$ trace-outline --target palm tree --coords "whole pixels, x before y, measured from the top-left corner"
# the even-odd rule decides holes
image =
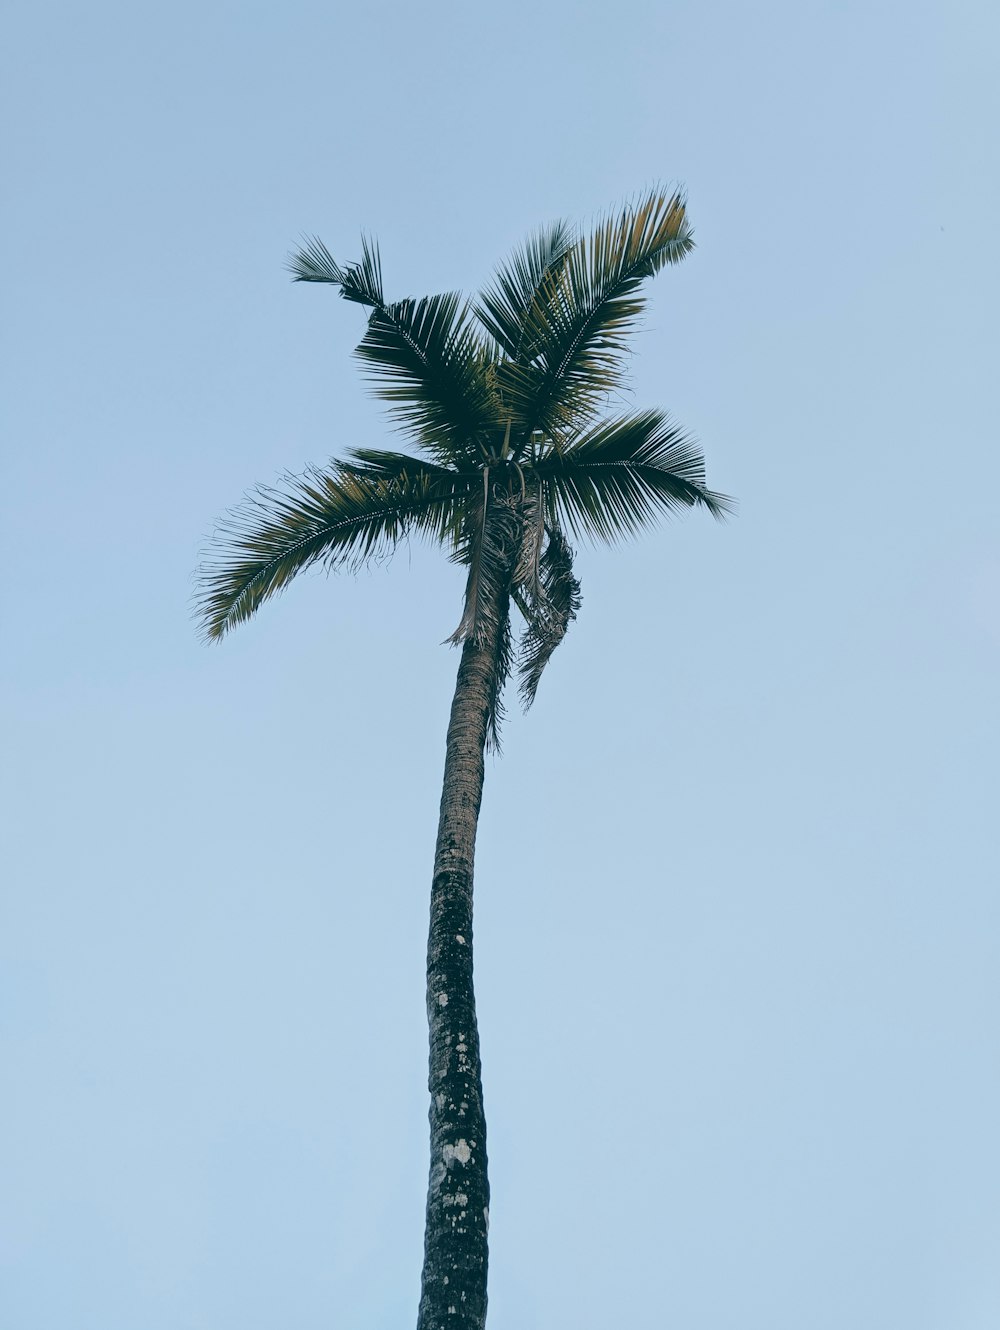
[[[378,248],[364,239],[361,260],[341,267],[318,238],[304,245],[289,261],[294,281],[326,283],[369,312],[358,353],[377,392],[418,451],[416,455],[356,447],[344,459],[273,488],[263,488],[224,521],[202,573],[201,617],[209,639],[220,639],[302,571],[314,565],[358,566],[414,534],[436,540],[467,573],[462,616],[450,640],[462,649],[450,719],[432,883],[427,969],[431,1159],[418,1330],[480,1330],[485,1323],[489,1192],[480,1057],[473,984],[473,863],[487,748],[498,745],[504,684],[516,669],[525,706],[533,701],[542,671],[580,607],[570,537],[612,543],[679,509],[700,506],[721,518],[730,503],[706,488],[702,453],[660,410],[604,416],[601,409],[623,380],[625,342],[643,308],[641,284],[694,247],[682,195],[658,189],[600,220],[590,236],[578,237],[562,222],[535,234],[501,269],[475,304],[454,293],[389,302],[384,295]],[[511,616],[515,609],[522,629],[516,651]]]

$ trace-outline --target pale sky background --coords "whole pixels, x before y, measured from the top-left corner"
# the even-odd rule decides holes
[[[493,1185],[490,1330],[993,1330],[1000,1322],[1000,918],[996,838],[1000,556],[997,438],[998,22],[993,4],[915,2],[386,4],[353,10],[321,3],[15,3],[0,48],[6,129],[3,538],[6,875],[0,936],[0,1324],[7,1330],[394,1330],[415,1322],[427,1163],[423,948],[445,725],[458,655],[441,645],[460,615],[461,573],[421,546],[358,578],[308,576],[218,648],[202,646],[190,617],[191,574],[214,523],[250,487],[357,445],[393,445],[351,357],[363,317],[328,290],[290,285],[282,263],[302,232],[353,259],[363,227],[379,236],[390,293],[478,287],[529,229],[560,216],[585,221],[656,179],[686,184],[699,249],[657,280],[634,360],[634,405],[666,407],[704,443],[712,486],[739,497],[741,515],[723,528],[695,515],[617,551],[581,549],[584,609],[487,777],[477,873],[477,969]]]

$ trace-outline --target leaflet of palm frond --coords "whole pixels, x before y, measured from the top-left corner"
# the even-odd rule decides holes
[[[346,300],[368,307],[378,308],[385,303],[383,292],[380,252],[377,243],[362,234],[362,259],[347,266],[341,293]]]
[[[639,287],[666,264],[679,262],[694,246],[682,194],[655,189],[644,198],[600,222],[591,235],[575,242],[560,267],[557,280],[547,285],[526,316],[525,342],[532,347],[532,363],[513,366],[504,381],[504,396],[528,430],[540,429],[549,434],[565,430],[623,383],[626,341],[645,305]]]
[[[452,544],[471,493],[479,479],[410,459],[409,470],[389,476],[354,465],[325,472],[311,471],[300,477],[286,477],[282,488],[260,487],[224,519],[204,557],[199,581],[203,589],[196,608],[208,639],[218,639],[238,623],[247,620],[265,600],[282,589],[299,573],[318,563],[330,569],[358,566],[391,552],[400,539],[412,533]]]
[[[565,259],[574,241],[573,231],[565,222],[560,221],[538,231],[498,269],[492,285],[482,292],[475,313],[505,356],[513,360],[531,360],[531,351],[524,341],[530,330],[528,317],[545,284],[551,280]]]
[[[459,625],[448,641],[455,644],[469,640],[481,645],[492,640],[500,625],[498,606],[502,605],[507,613],[512,572],[516,561],[521,539],[522,521],[516,501],[489,493],[488,475],[484,487],[484,506],[478,505],[481,516],[479,530],[465,528],[465,558],[469,567],[463,612]]]
[[[536,462],[534,469],[544,487],[547,521],[561,521],[575,536],[611,542],[640,530],[662,515],[701,505],[718,519],[733,511],[732,500],[706,488],[704,460],[700,447],[662,412],[650,411],[606,422],[580,434],[557,451],[553,449]]]
[[[553,653],[563,639],[581,604],[581,587],[573,572],[573,552],[558,527],[549,528],[546,547],[540,561],[540,596],[526,602],[529,615],[526,629],[521,642],[521,657],[519,665],[520,683],[519,689],[523,706],[527,710],[534,700],[542,673]]]
[[[286,267],[291,274],[293,281],[326,283],[341,287],[345,280],[345,272],[336,261],[323,241],[318,236],[306,237],[304,243],[287,258]]]

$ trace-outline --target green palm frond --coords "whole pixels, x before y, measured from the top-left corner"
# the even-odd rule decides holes
[[[531,360],[531,350],[524,342],[530,330],[529,317],[545,286],[554,279],[571,248],[574,238],[571,228],[562,220],[534,234],[497,272],[493,285],[482,293],[475,314],[504,354],[511,359]]]
[[[573,572],[573,553],[560,528],[549,527],[546,547],[540,559],[537,589],[520,603],[527,625],[522,639],[519,666],[521,700],[526,711],[532,703],[543,671],[553,653],[563,639],[581,604],[580,585]]]
[[[352,448],[347,451],[346,459],[340,461],[338,465],[342,471],[385,480],[412,477],[417,467],[422,474],[443,479],[460,474],[479,486],[482,484],[482,472],[478,465],[467,463],[463,466],[444,465],[395,451],[367,448]]]
[[[202,566],[197,611],[208,639],[219,639],[237,624],[248,619],[267,598],[284,588],[297,574],[318,563],[328,567],[357,566],[390,551],[407,534],[426,535],[444,544],[454,544],[459,537],[463,513],[480,478],[397,454],[381,470],[372,456],[369,466],[357,462],[286,479],[284,488],[260,487],[222,522]]]
[[[295,281],[320,282],[338,287],[343,297],[371,309],[367,330],[356,350],[377,395],[388,403],[391,414],[438,460],[460,461],[468,457],[484,457],[488,451],[487,438],[499,427],[492,361],[465,299],[457,292],[387,303],[383,294],[381,264],[378,247],[363,237],[363,258],[357,263],[339,266],[319,237],[313,237],[291,256],[288,265]]]
[[[381,261],[377,245],[362,235],[362,260],[343,267],[336,263],[323,241],[315,236],[307,239],[303,245],[289,257],[287,265],[294,281],[326,283],[337,286],[345,299],[373,308],[385,302],[382,291]]]
[[[704,458],[700,447],[662,412],[649,411],[605,422],[585,432],[559,450],[553,449],[535,463],[534,470],[545,488],[547,521],[564,523],[574,534],[610,542],[652,523],[658,516],[701,505],[718,519],[733,511],[732,500],[706,488]]]
[[[461,461],[488,456],[490,435],[498,429],[498,412],[493,383],[492,363],[469,315],[468,305],[458,293],[449,293],[375,306],[357,353],[365,364],[376,394],[389,404],[391,414],[439,460]]]
[[[591,235],[576,242],[560,266],[557,280],[542,287],[543,299],[536,301],[526,315],[525,343],[533,350],[531,364],[518,363],[517,371],[510,373],[504,400],[514,404],[519,420],[525,423],[522,449],[535,429],[552,436],[577,422],[622,382],[624,345],[645,305],[639,287],[666,264],[679,262],[694,246],[682,194],[655,190],[640,201],[601,221]]]

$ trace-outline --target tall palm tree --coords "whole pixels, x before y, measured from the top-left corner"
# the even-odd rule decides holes
[[[352,448],[345,458],[274,489],[264,488],[226,520],[203,569],[200,608],[207,636],[218,640],[311,565],[357,566],[413,534],[436,540],[468,572],[461,619],[449,640],[462,648],[450,718],[432,884],[427,969],[431,1159],[418,1330],[480,1330],[485,1323],[489,1192],[480,1057],[473,984],[472,917],[474,851],[487,748],[498,743],[504,684],[516,668],[523,703],[530,706],[546,664],[581,604],[569,537],[612,543],[679,509],[700,506],[721,518],[729,501],[706,488],[702,453],[660,410],[605,416],[601,409],[623,380],[625,342],[643,308],[642,283],[694,247],[683,197],[658,189],[601,219],[589,236],[579,237],[562,222],[536,234],[498,271],[492,285],[473,304],[455,293],[391,301],[384,296],[378,248],[364,240],[361,260],[341,267],[318,238],[305,245],[289,260],[293,280],[328,284],[369,312],[358,353],[376,389],[418,453]],[[514,650],[513,611],[522,629]]]

